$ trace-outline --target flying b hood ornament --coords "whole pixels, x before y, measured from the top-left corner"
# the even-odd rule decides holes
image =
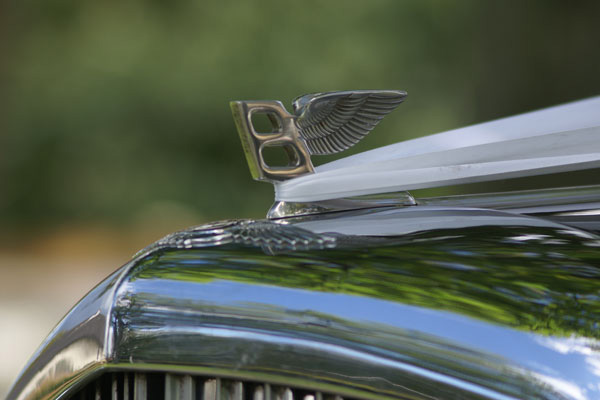
[[[230,103],[235,121],[246,155],[253,179],[276,182],[315,172],[310,159],[310,155],[324,155],[337,153],[352,147],[368,134],[385,116],[396,108],[406,97],[406,92],[395,90],[356,90],[309,94],[296,98],[293,102],[294,115],[289,113],[280,101],[234,101]],[[288,166],[272,167],[266,163],[263,156],[263,149],[270,147],[282,146],[288,155]],[[268,133],[256,132],[252,122],[252,115],[261,113],[267,115],[273,126],[273,131]]]
[[[351,147],[366,135],[387,114],[396,108],[405,98],[406,92],[391,91],[355,91],[327,93],[303,96],[294,101],[294,115],[288,113],[280,102],[270,101],[232,102],[232,108],[253,176],[257,179],[271,181],[275,187],[275,203],[269,216],[297,214],[297,210],[319,209],[336,210],[364,205],[365,195],[369,206],[373,204],[372,196],[384,195],[386,202],[392,196],[398,204],[411,204],[409,190],[413,190],[600,168],[600,96],[406,141],[353,155],[313,168],[309,155],[335,153]],[[283,146],[290,156],[290,165],[278,168],[269,167],[264,161],[261,151],[268,146]],[[251,120],[253,114],[261,112],[269,115],[275,128],[273,133],[255,133]],[[404,192],[398,199],[398,192]]]

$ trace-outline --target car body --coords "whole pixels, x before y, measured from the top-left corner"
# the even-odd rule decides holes
[[[60,322],[30,361],[8,395],[8,399],[106,398],[123,399],[163,398],[254,400],[343,398],[358,399],[591,399],[600,397],[600,348],[598,324],[600,317],[600,185],[418,199],[405,192],[311,202],[276,201],[268,219],[219,221],[174,233],[148,247],[96,287]]]

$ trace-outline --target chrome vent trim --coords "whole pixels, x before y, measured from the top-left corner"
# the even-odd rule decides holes
[[[237,400],[356,400],[345,398],[336,394],[325,393],[317,391],[265,383],[183,374],[131,372],[116,372],[103,374],[69,397],[74,400]]]

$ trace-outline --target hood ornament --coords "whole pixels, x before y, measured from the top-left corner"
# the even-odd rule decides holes
[[[395,90],[356,90],[309,94],[296,98],[293,102],[294,114],[289,114],[280,101],[234,101],[230,103],[233,115],[247,159],[252,176],[256,180],[278,182],[314,172],[314,168],[310,159],[310,155],[324,155],[337,153],[352,147],[368,134],[385,116],[396,108],[407,96],[406,92]],[[283,147],[288,157],[288,165],[279,167],[269,166],[264,160],[263,149],[267,147]],[[267,115],[273,127],[272,133],[261,133],[256,131],[252,122],[252,115],[261,113]]]

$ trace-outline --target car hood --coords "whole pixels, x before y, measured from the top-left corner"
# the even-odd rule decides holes
[[[419,206],[363,210],[269,221],[228,221],[200,226],[169,235],[146,249],[89,294],[61,322],[35,356],[7,398],[58,397],[68,388],[77,388],[104,370],[174,370],[298,385],[360,398],[525,398],[582,399],[598,397],[600,373],[598,322],[600,318],[598,235],[544,219],[491,210]]]

